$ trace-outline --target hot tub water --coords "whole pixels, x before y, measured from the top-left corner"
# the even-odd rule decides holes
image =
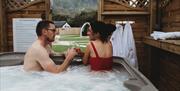
[[[107,72],[95,72],[88,70],[90,69],[89,66],[79,65],[81,66],[70,66],[67,70],[67,71],[57,74],[55,74],[43,71],[44,72],[25,72],[22,65],[18,66],[14,66],[0,67],[0,91],[129,91],[128,89],[123,86],[123,82],[128,79],[128,74],[125,72],[119,70],[113,69],[113,71]]]

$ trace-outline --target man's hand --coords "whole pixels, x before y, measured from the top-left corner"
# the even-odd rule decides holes
[[[73,48],[69,49],[68,48],[66,55],[65,54],[66,58],[70,59],[73,59],[74,56],[78,54],[77,53],[75,49]]]

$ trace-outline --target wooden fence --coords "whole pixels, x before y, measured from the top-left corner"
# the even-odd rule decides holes
[[[1,19],[0,19],[2,23],[1,24],[1,30],[0,35],[1,35],[0,39],[1,43],[0,41],[1,47],[0,45],[1,50],[0,51],[13,51],[13,41],[12,20],[14,18],[42,18],[42,15],[47,15],[43,18],[48,19],[50,19],[49,15],[50,13],[50,1],[48,0],[36,0],[29,2],[31,1],[19,0],[1,0],[2,7],[0,4],[0,6],[1,14],[3,14],[3,16],[1,15]]]
[[[146,69],[142,68],[145,66],[144,63],[144,62],[146,58],[144,46],[143,39],[143,37],[148,36],[151,30],[150,24],[153,22],[149,20],[152,18],[150,17],[151,13],[150,11],[151,9],[151,2],[148,0],[135,0],[137,1],[131,0],[99,0],[100,2],[99,1],[98,19],[102,21],[114,24],[117,22],[115,21],[133,21],[136,23],[131,24],[132,27],[135,40],[139,65],[140,70],[145,74],[148,74],[146,70]]]

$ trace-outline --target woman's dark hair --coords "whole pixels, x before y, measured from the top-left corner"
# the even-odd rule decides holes
[[[38,22],[38,23],[36,27],[36,32],[37,36],[41,36],[42,34],[42,30],[46,28],[48,28],[50,23],[53,24],[54,24],[52,21],[45,20]]]
[[[110,34],[108,35],[112,35],[112,33],[116,30],[116,26],[112,24],[106,24],[108,33]]]
[[[90,22],[91,27],[93,32],[95,33],[99,33],[100,37],[100,39],[104,44],[104,42],[108,42],[109,41],[109,37],[113,32],[116,28],[114,25],[110,24],[105,24],[104,22],[98,21],[93,21],[95,22]]]

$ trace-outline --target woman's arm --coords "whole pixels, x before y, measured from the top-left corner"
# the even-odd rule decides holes
[[[83,58],[83,64],[87,65],[89,60],[90,54],[90,43],[88,43],[86,48],[85,51]]]

